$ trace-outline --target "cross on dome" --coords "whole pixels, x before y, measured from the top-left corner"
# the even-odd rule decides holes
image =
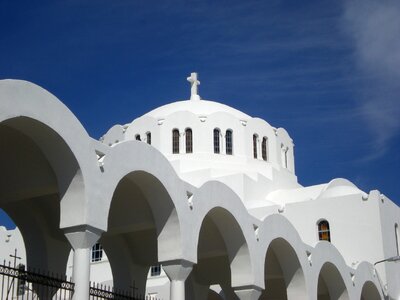
[[[197,74],[196,72],[192,72],[190,77],[187,78],[191,85],[191,96],[190,100],[200,100],[200,96],[198,94],[198,87],[200,84],[200,80],[199,82]]]

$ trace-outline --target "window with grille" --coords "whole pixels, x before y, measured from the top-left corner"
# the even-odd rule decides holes
[[[151,132],[147,132],[149,133],[146,133],[146,140],[149,145],[151,145]]]
[[[189,128],[185,130],[185,134],[186,148],[186,153],[193,153],[193,137],[192,130]]]
[[[226,138],[226,154],[228,155],[232,155],[233,153],[233,134],[231,130],[227,130],[226,133],[225,140]]]
[[[324,240],[329,242],[331,241],[330,232],[329,222],[325,220],[323,220],[318,223],[318,230],[319,240]]]
[[[267,146],[268,140],[265,136],[262,141],[262,157],[264,161],[267,161],[268,160],[267,151]]]
[[[174,129],[172,133],[172,153],[177,154],[179,153],[179,131],[176,129]]]
[[[150,273],[151,277],[158,276],[161,274],[161,265],[154,265],[156,266],[151,266],[151,270]]]
[[[220,152],[220,133],[219,129],[214,129],[214,137],[213,135],[214,143],[214,153],[219,154]]]
[[[256,134],[254,134],[253,137],[253,156],[256,160],[257,158],[257,138],[258,138]]]
[[[98,243],[97,243],[92,247],[91,260],[93,262],[97,262],[102,260],[103,253],[103,249],[101,245]]]

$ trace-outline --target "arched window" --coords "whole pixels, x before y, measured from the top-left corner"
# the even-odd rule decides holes
[[[178,154],[179,152],[179,146],[180,148],[179,141],[179,131],[178,129],[174,129],[172,132],[172,153],[174,154]]]
[[[186,140],[185,138],[186,144],[186,153],[192,153],[193,151],[193,140],[192,129],[188,128],[185,130],[185,134]]]
[[[329,222],[325,220],[323,220],[318,223],[318,230],[319,240],[324,240],[329,242],[331,241],[330,234]]]
[[[220,130],[218,129],[214,129],[213,133],[214,147],[214,153],[219,154],[220,152]]]
[[[399,256],[400,254],[400,243],[399,228],[398,224],[396,222],[395,227],[395,236],[396,246],[397,256]]]
[[[135,137],[136,140],[141,141],[140,135],[138,133]]]
[[[268,161],[267,150],[268,139],[265,137],[263,137],[262,144],[262,157],[264,161]]]
[[[146,140],[149,145],[151,145],[151,132],[147,132],[146,135]]]
[[[228,155],[232,155],[233,153],[233,135],[232,130],[228,130],[227,129],[225,138],[226,140],[226,154]]]
[[[255,134],[253,134],[253,156],[256,160],[258,156],[257,151],[257,142],[258,136]]]

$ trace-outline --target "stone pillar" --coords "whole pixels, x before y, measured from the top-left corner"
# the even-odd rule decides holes
[[[102,231],[89,226],[78,226],[76,227],[68,228],[64,229],[65,235],[73,249],[73,263],[72,280],[75,284],[73,300],[85,300],[89,299],[90,270],[90,257],[91,249],[101,236]]]
[[[185,260],[174,260],[176,261],[163,262],[162,265],[163,269],[167,275],[170,281],[170,299],[177,300],[185,300],[185,281],[191,272],[193,267],[193,263]]]
[[[233,288],[236,295],[240,300],[258,300],[261,295],[262,289],[256,286],[246,286],[244,287],[235,287]]]

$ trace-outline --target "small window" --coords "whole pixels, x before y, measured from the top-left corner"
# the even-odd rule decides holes
[[[101,245],[102,244],[97,243],[92,247],[91,260],[93,262],[97,262],[102,260],[103,253],[103,249]]]
[[[185,135],[186,149],[186,153],[193,153],[193,138],[192,129],[189,128],[185,130]]]
[[[214,153],[219,154],[220,152],[220,130],[218,129],[214,129],[214,137],[213,135],[214,143]]]
[[[285,147],[282,143],[281,150],[282,165],[284,168],[288,168],[288,147]]]
[[[150,273],[151,277],[158,276],[161,274],[161,265],[154,265],[156,266],[151,266],[151,270]]]
[[[231,130],[227,130],[226,133],[225,140],[226,138],[226,154],[228,155],[232,155],[233,153],[233,134]]]
[[[323,220],[318,223],[318,230],[319,240],[323,241],[322,240],[330,242],[331,241],[330,232],[329,222],[325,220]]]
[[[178,129],[174,129],[172,133],[172,151],[174,154],[178,154],[179,152],[179,133]]]
[[[400,254],[400,242],[399,231],[399,227],[397,223],[395,225],[395,236],[397,256],[399,256]]]
[[[268,161],[267,150],[268,139],[265,136],[262,141],[262,157],[264,161]]]
[[[257,152],[257,141],[258,137],[255,133],[253,136],[253,156],[256,160],[258,155]]]
[[[146,138],[147,144],[151,145],[151,132],[147,132],[146,134]]]
[[[135,137],[135,138],[137,141],[141,141],[141,138],[139,134],[138,133]]]

